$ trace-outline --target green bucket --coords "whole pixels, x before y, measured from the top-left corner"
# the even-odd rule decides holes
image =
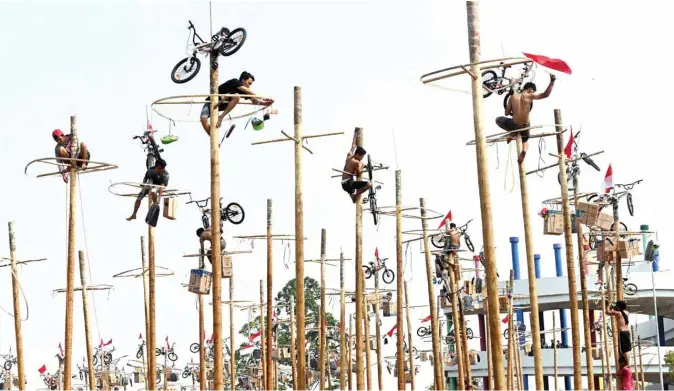
[[[162,144],[164,144],[166,145],[174,142],[178,140],[178,137],[173,135],[166,135],[168,136],[163,136],[161,139]]]
[[[251,121],[253,128],[255,131],[259,131],[264,129],[264,121],[261,120],[255,117]]]

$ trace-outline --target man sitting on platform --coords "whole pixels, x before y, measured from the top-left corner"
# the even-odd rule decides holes
[[[52,133],[52,137],[57,144],[55,148],[55,156],[58,158],[71,158],[72,149],[71,140],[71,134],[65,135],[60,129],[55,129]],[[90,157],[90,153],[86,144],[81,142],[79,146],[79,152],[77,158],[86,161],[71,161],[58,159],[57,162],[64,164],[69,164],[73,167],[80,168],[86,170]],[[63,166],[59,165],[58,168],[62,176],[65,183],[68,183],[69,170],[66,170]]]
[[[501,128],[509,132],[530,127],[529,116],[533,100],[538,100],[546,98],[551,94],[556,77],[550,73],[550,82],[546,90],[540,94],[536,94],[536,85],[532,82],[526,82],[522,89],[522,93],[514,93],[508,101],[505,111],[505,116],[496,117],[496,124]],[[529,130],[521,131],[522,143],[522,150],[518,158],[518,163],[522,163],[525,157],[528,146],[528,141],[530,134]],[[509,143],[517,136],[509,135],[507,141]]]
[[[199,238],[200,242],[200,254],[204,254],[204,242],[207,241],[212,245],[212,235],[210,229],[206,230],[204,228],[200,228],[195,232]],[[226,243],[223,237],[220,237],[221,251],[223,251],[226,247]],[[209,249],[206,255],[212,266],[211,249]],[[221,233],[222,235],[222,228]]]
[[[148,169],[143,179],[143,183],[161,186],[158,189],[152,186],[143,186],[141,191],[138,195],[135,203],[133,212],[131,216],[127,218],[127,222],[135,219],[141,202],[148,193],[152,193],[151,195],[153,203],[158,202],[162,195],[165,187],[168,186],[169,180],[169,173],[165,170],[166,162],[162,159],[158,159],[155,164],[155,166]]]
[[[357,145],[356,133],[354,136],[351,148],[347,155],[342,177],[341,185],[343,190],[349,194],[353,202],[355,203],[360,195],[372,187],[371,183],[363,180],[359,181],[354,179],[353,176],[361,175],[365,166],[362,162],[367,150]]]
[[[218,91],[218,95],[229,94],[235,94],[258,95],[250,89],[255,79],[252,74],[245,71],[240,75],[239,79],[231,79],[219,86]],[[240,97],[237,96],[233,97],[220,97],[220,102],[217,109],[221,112],[218,119],[217,126],[219,128],[225,116],[231,112],[240,101]],[[211,114],[210,109],[210,97],[206,97],[206,102],[202,109],[200,118],[202,126],[210,137],[210,128],[209,119]],[[266,98],[262,99],[251,97],[245,97],[242,99],[248,99],[257,104],[268,106],[274,103],[273,99]],[[226,135],[227,138],[234,128],[232,124]]]

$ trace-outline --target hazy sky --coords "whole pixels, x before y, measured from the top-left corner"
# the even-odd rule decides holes
[[[273,199],[274,233],[294,233],[294,184],[292,144],[251,146],[251,142],[280,137],[280,130],[292,132],[293,86],[303,87],[304,133],[345,132],[342,136],[308,142],[315,155],[303,155],[305,258],[319,257],[321,228],[327,229],[328,258],[337,258],[341,247],[349,258],[354,258],[354,207],[330,169],[342,167],[355,127],[364,127],[364,145],[374,160],[392,167],[376,176],[385,183],[379,195],[379,206],[395,205],[394,170],[402,170],[403,204],[416,207],[423,196],[430,207],[444,214],[451,208],[458,224],[474,218],[469,228],[477,250],[482,246],[475,149],[464,144],[474,138],[470,96],[421,85],[420,74],[468,61],[465,2],[422,0],[383,2],[212,2],[213,28],[244,26],[249,34],[243,48],[233,56],[219,59],[221,83],[247,70],[257,78],[252,90],[275,99],[279,113],[258,133],[240,123],[221,149],[221,192],[225,202],[237,201],[246,209],[246,220],[239,226],[225,225],[228,249],[249,247],[230,236],[265,233],[267,197]],[[98,320],[93,339],[113,339],[116,351],[134,356],[138,333],[144,332],[141,280],[111,278],[114,273],[140,267],[140,235],[147,235],[143,205],[135,222],[125,222],[134,201],[109,194],[109,182],[141,181],[146,157],[132,137],[145,130],[146,106],[164,96],[208,93],[207,61],[195,80],[181,86],[170,82],[170,70],[184,56],[188,19],[193,21],[201,37],[210,37],[208,2],[25,2],[0,4],[0,54],[5,76],[0,93],[1,151],[6,167],[0,221],[15,221],[19,259],[47,257],[48,261],[19,268],[22,286],[28,298],[30,317],[22,326],[29,384],[37,384],[37,368],[46,363],[51,373],[57,369],[53,356],[64,339],[64,294],[52,295],[52,290],[66,287],[66,187],[58,177],[38,180],[22,172],[29,160],[53,155],[52,129],[69,130],[69,115],[77,114],[80,138],[91,147],[92,160],[116,163],[119,170],[81,176],[77,225],[77,250],[87,250],[94,284],[115,284],[111,294],[95,293]],[[671,210],[648,199],[665,173],[671,138],[666,86],[648,82],[645,64],[657,64],[666,75],[670,53],[662,50],[664,37],[673,35],[664,5],[607,7],[591,3],[504,2],[483,1],[480,7],[482,58],[518,56],[524,51],[565,59],[574,75],[560,75],[550,99],[535,102],[531,124],[553,124],[553,109],[561,109],[565,123],[583,130],[579,147],[584,152],[606,151],[597,158],[601,173],[582,165],[581,190],[598,191],[608,163],[613,162],[615,183],[645,179],[634,191],[635,217],[630,217],[621,203],[621,217],[632,230],[647,222],[663,238],[671,236]],[[187,348],[199,335],[195,296],[181,286],[196,262],[181,255],[196,252],[198,244],[194,231],[201,225],[197,207],[180,203],[177,221],[161,219],[156,231],[156,263],[175,271],[175,276],[157,280],[157,344],[167,336],[176,343],[180,367],[193,356]],[[524,237],[517,175],[506,169],[509,157],[516,171],[515,152],[503,145],[489,148],[490,187],[499,272],[504,277],[511,264],[509,236]],[[172,187],[191,191],[199,199],[210,195],[209,140],[198,123],[177,123],[173,131],[181,140],[164,148]],[[555,275],[552,245],[563,241],[562,236],[542,236],[541,200],[560,196],[555,169],[542,177],[528,176],[535,252],[542,254],[542,275]],[[257,300],[266,257],[263,242],[257,241],[252,255],[235,256],[235,300]],[[386,216],[377,230],[368,213],[364,217],[364,258],[369,261],[378,245],[381,256],[395,259],[395,219]],[[412,304],[427,304],[424,258],[417,243],[406,261]],[[289,271],[284,267],[282,243],[274,245],[274,293],[294,276],[293,251]],[[84,346],[81,298],[75,295],[74,361],[81,362]],[[501,96],[484,100],[485,133],[500,133],[492,120],[503,113]],[[0,352],[14,345],[13,319],[3,312],[0,316]],[[169,107],[168,115],[197,120],[201,105]],[[4,294],[0,296],[0,306],[11,313],[10,272],[2,267]],[[151,112],[152,125],[166,135],[170,122]],[[525,167],[537,167],[538,142],[532,142]],[[548,139],[542,155],[547,164],[553,163],[554,139]],[[338,288],[338,268],[329,268],[327,287]],[[536,80],[539,90],[546,88],[549,76],[539,67]],[[430,366],[425,365],[419,387],[431,384]],[[442,85],[467,89],[468,76]],[[319,278],[319,265],[307,264],[306,275]],[[427,308],[414,311],[413,329],[427,313]],[[419,220],[405,220],[404,230],[420,229]],[[237,310],[234,318],[238,329],[248,316]],[[526,276],[524,243],[520,245],[522,276]],[[213,331],[209,307],[206,333]],[[382,327],[387,331],[395,321],[389,317]],[[347,286],[353,287],[353,271],[347,275]],[[390,343],[383,355],[394,354]],[[477,334],[476,317],[471,322]]]

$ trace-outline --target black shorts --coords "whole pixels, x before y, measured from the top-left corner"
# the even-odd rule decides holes
[[[512,118],[503,116],[496,118],[496,124],[501,128],[509,132],[525,128],[530,127],[529,123],[521,125],[515,123]],[[525,130],[527,131],[520,132],[523,142],[527,142],[530,136],[530,130]]]
[[[350,179],[344,180],[342,182],[342,189],[347,192],[347,193],[352,194],[357,190],[362,188],[368,185],[368,181],[357,181],[352,178],[348,178]]]
[[[620,331],[619,334],[619,353],[621,356],[628,352],[632,350],[631,336],[629,331]]]

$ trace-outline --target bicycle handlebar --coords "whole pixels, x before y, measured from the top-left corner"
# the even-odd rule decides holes
[[[621,187],[627,190],[631,190],[636,184],[638,184],[643,181],[643,179],[639,179],[641,180],[638,180],[628,184],[615,184],[615,187]]]
[[[195,28],[192,22],[190,21],[192,20],[188,20],[189,24],[188,29],[192,29]]]

